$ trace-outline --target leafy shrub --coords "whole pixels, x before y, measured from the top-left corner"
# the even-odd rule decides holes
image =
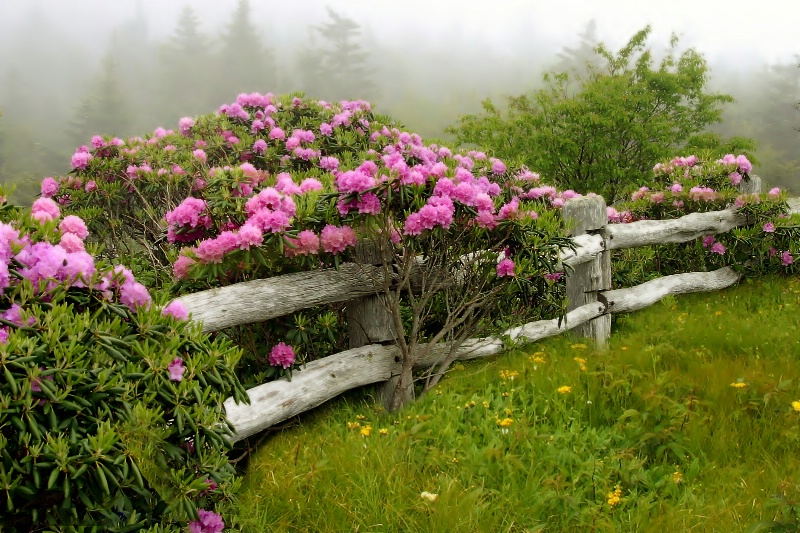
[[[484,104],[484,114],[463,116],[452,130],[461,145],[478,146],[504,159],[521,161],[550,178],[560,187],[574,189],[582,193],[596,192],[612,203],[640,185],[649,185],[647,172],[653,163],[677,152],[703,148],[719,156],[728,151],[754,150],[752,140],[737,138],[724,141],[714,134],[703,133],[708,126],[720,121],[723,104],[731,102],[731,96],[707,91],[708,65],[701,55],[691,49],[678,54],[677,38],[673,37],[663,59],[656,64],[648,42],[650,26],[635,34],[616,54],[601,45],[595,49],[598,66],[588,66],[583,74],[558,73],[544,75],[545,87],[528,96],[510,97],[507,110],[500,109],[488,100]]]
[[[85,251],[86,225],[76,216],[60,217],[59,207],[50,199],[38,199],[30,211],[5,205],[0,208],[0,415],[0,506],[0,527],[26,532],[43,527],[63,528],[92,527],[107,531],[131,531],[149,527],[168,528],[226,511],[237,483],[226,455],[230,433],[221,405],[228,396],[243,402],[247,395],[232,372],[240,353],[224,340],[211,340],[186,319],[186,310],[177,302],[164,307],[151,304],[150,294],[125,267],[108,268]]]
[[[92,147],[81,147],[73,157],[74,170],[69,176],[42,181],[42,193],[87,218],[111,256],[146,255],[154,263],[156,284],[165,285],[168,260],[174,260],[175,292],[222,286],[241,281],[297,271],[337,266],[342,260],[354,260],[352,252],[358,239],[368,240],[389,254],[387,280],[426,256],[429,264],[450,276],[456,268],[476,274],[469,278],[495,294],[502,283],[510,286],[509,299],[486,299],[513,303],[503,309],[510,317],[522,310],[529,316],[555,315],[562,307],[557,287],[542,276],[552,270],[562,228],[556,209],[575,193],[559,193],[554,187],[539,187],[539,176],[521,168],[512,169],[482,153],[456,154],[444,147],[424,144],[418,135],[401,131],[388,120],[373,114],[369,103],[359,101],[334,104],[273,95],[243,94],[232,104],[222,106],[217,115],[181,119],[178,133],[159,129],[148,139],[92,139]],[[299,330],[315,323],[315,342],[298,346],[298,360],[310,360],[345,346],[340,309],[322,308],[259,325],[231,329],[224,332],[250,352],[241,374],[250,383],[290,373],[293,365],[263,368],[265,360],[272,363],[274,347],[285,340],[310,338]],[[406,316],[405,326],[416,339],[435,339],[453,302],[445,296],[427,297],[416,312],[416,324],[408,306],[408,280],[393,289],[396,316]],[[474,307],[465,326],[491,325],[487,308],[477,314]],[[464,269],[463,256],[481,250],[469,267]],[[498,277],[497,256],[508,253]],[[450,295],[469,293],[463,284]],[[128,248],[111,246],[119,240]],[[447,253],[433,262],[434,253]]]
[[[610,219],[621,222],[648,219],[675,219],[691,213],[714,211],[735,207],[746,217],[748,224],[724,234],[707,236],[693,241],[620,251],[616,253],[613,272],[617,286],[631,286],[654,277],[689,271],[705,271],[730,265],[753,277],[770,273],[796,273],[794,259],[800,251],[800,232],[795,221],[787,215],[786,194],[776,187],[764,194],[743,194],[738,187],[750,180],[751,164],[745,156],[729,154],[720,159],[704,161],[695,156],[677,157],[655,165],[652,178],[653,188],[643,186],[631,196],[631,200],[609,209]]]

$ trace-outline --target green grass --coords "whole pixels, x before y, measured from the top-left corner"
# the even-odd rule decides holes
[[[301,418],[298,424],[268,437],[251,459],[240,494],[240,518],[247,531],[527,532],[534,531],[746,531],[759,522],[777,520],[793,525],[800,503],[800,417],[791,402],[800,399],[799,282],[771,278],[715,293],[670,298],[646,310],[617,319],[608,351],[599,352],[563,335],[490,360],[456,365],[437,389],[397,415],[381,412],[366,392],[353,392]],[[438,495],[433,502],[420,496],[424,491]],[[619,485],[619,501],[611,497]]]

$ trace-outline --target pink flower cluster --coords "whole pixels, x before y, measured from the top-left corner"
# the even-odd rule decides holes
[[[166,213],[165,219],[169,225],[167,235],[169,243],[182,242],[192,242],[203,236],[203,230],[209,228],[211,224],[211,219],[205,213],[207,209],[207,204],[204,200],[192,197],[188,197],[173,210]]]
[[[273,347],[270,353],[269,358],[270,364],[273,366],[280,366],[285,369],[290,367],[295,361],[296,356],[293,347],[281,342]]]
[[[201,509],[199,509],[198,514],[199,520],[191,521],[188,525],[189,533],[221,533],[225,528],[225,524],[221,516],[214,512]]]

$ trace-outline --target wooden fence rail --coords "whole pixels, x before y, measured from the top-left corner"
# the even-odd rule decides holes
[[[694,272],[661,277],[634,287],[614,290],[610,288],[610,250],[690,241],[704,235],[723,233],[749,222],[733,208],[718,211],[690,214],[675,220],[647,220],[624,224],[607,224],[605,201],[599,197],[581,197],[567,202],[563,209],[564,218],[572,219],[575,250],[563,249],[560,263],[574,270],[567,276],[568,312],[563,319],[537,321],[509,329],[503,335],[472,339],[463,344],[457,355],[458,360],[481,358],[502,352],[509,338],[516,342],[533,342],[579,327],[583,336],[592,336],[601,347],[610,333],[610,315],[643,309],[669,295],[720,290],[736,283],[741,275],[728,267],[710,272]],[[202,322],[204,331],[213,331],[236,325],[259,322],[318,305],[358,300],[367,306],[383,285],[383,269],[375,265],[346,263],[338,268],[291,274],[189,294],[180,298],[194,319]],[[309,363],[289,381],[281,380],[265,383],[248,390],[251,403],[238,405],[229,399],[224,403],[228,418],[236,429],[235,440],[240,440],[319,405],[352,388],[389,381],[400,373],[399,350],[395,345],[370,344],[362,347],[351,344],[351,349]],[[426,359],[419,362],[419,368],[427,368],[441,361],[447,352],[446,345],[433,347]],[[746,192],[758,192],[759,179],[755,178]],[[792,212],[800,212],[800,205],[789,204]],[[394,332],[388,332],[380,341],[394,338]]]

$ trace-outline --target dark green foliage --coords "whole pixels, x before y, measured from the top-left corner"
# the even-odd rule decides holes
[[[197,518],[197,509],[213,509],[225,515],[238,482],[227,457],[230,432],[221,403],[231,395],[238,403],[248,398],[232,370],[241,353],[224,340],[212,340],[194,324],[162,315],[160,307],[131,309],[114,301],[112,293],[99,290],[100,276],[96,275],[86,289],[54,283],[44,294],[25,279],[5,290],[0,299],[2,311],[13,303],[21,306],[24,327],[2,320],[11,333],[0,348],[0,530],[28,532],[42,528],[72,530],[86,526],[105,531],[132,531],[155,526],[169,528]],[[169,368],[179,358],[185,370],[180,381],[174,380]],[[23,221],[12,208],[4,207],[2,219]]]

